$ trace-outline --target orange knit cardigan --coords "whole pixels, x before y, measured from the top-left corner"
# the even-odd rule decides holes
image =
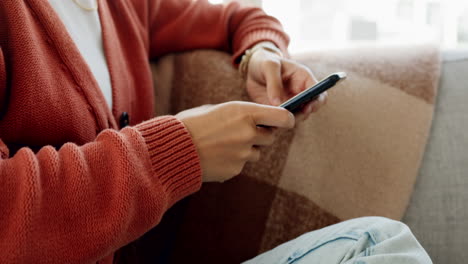
[[[205,0],[98,0],[103,36],[104,49],[110,73],[113,92],[113,108],[109,109],[93,75],[52,7],[45,0],[0,0],[0,258],[2,263],[94,263],[100,260],[104,263],[112,262],[114,252],[157,225],[165,211],[180,199],[198,190],[201,185],[201,170],[196,149],[187,130],[179,120],[171,116],[153,118],[153,91],[149,61],[167,53],[200,48],[219,49],[233,53],[234,60],[255,43],[265,40],[273,41],[285,51],[288,41],[278,21],[255,8],[241,8],[238,4],[212,5]],[[129,122],[129,127],[120,129]]]

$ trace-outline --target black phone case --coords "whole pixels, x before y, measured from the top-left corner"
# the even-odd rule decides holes
[[[341,80],[346,78],[346,73],[342,72],[339,73],[335,73],[322,80],[312,87],[305,90],[282,104],[279,106],[284,108],[293,113],[298,112],[303,105],[315,99],[319,95],[330,88],[334,86]]]

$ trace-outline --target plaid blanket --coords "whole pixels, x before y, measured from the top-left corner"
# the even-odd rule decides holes
[[[407,206],[418,172],[431,124],[440,66],[438,50],[427,46],[417,47],[377,48],[314,53],[295,57],[313,70],[318,79],[337,71],[348,72],[348,79],[330,91],[328,104],[295,129],[279,133],[275,145],[264,149],[260,162],[246,165],[241,175],[223,184],[205,184],[200,192],[182,201],[169,211],[160,224],[132,246],[137,259],[175,263],[239,263],[309,231],[355,217],[375,215],[401,219]],[[197,51],[165,57],[155,68],[157,114],[177,113],[182,110],[205,104],[213,104],[234,100],[248,100],[243,81],[232,66],[228,55],[215,51]]]

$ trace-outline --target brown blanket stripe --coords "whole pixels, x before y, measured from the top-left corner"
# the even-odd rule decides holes
[[[313,69],[317,69],[321,68],[325,65],[340,69],[344,69],[390,85],[395,88],[400,89],[412,95],[420,98],[433,105],[436,95],[440,69],[440,58],[438,49],[431,46],[423,45],[422,46],[392,47],[356,48],[355,49],[334,51],[332,52],[312,53],[294,56],[299,60]]]

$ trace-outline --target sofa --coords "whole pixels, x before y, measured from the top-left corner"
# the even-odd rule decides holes
[[[441,72],[432,125],[422,158],[416,183],[406,210],[401,220],[412,229],[435,263],[447,263],[460,264],[465,263],[468,258],[468,192],[468,154],[468,100],[468,51],[461,50],[441,51]],[[184,250],[173,250],[179,246],[181,233],[184,237],[188,230],[180,227],[189,219],[191,209],[187,209],[191,199],[190,197],[170,210],[160,224],[132,246],[134,256],[139,255],[138,259],[145,263],[183,263],[192,257],[188,251],[186,259],[175,256]],[[200,95],[197,90],[191,94],[183,94],[175,99],[171,91],[174,80],[178,81],[173,69],[174,60],[169,56],[153,64],[157,101],[156,110],[157,114],[172,114],[192,104],[192,99]],[[230,66],[225,63],[219,66],[220,72],[226,72]],[[200,85],[198,78],[191,76],[187,83],[193,83]],[[211,194],[223,192],[214,188],[210,189]],[[213,249],[212,253],[223,257],[224,252],[217,252]],[[241,100],[249,100],[245,96],[235,95]],[[220,207],[209,206],[209,210],[219,210]],[[207,228],[195,224],[192,229]],[[241,81],[237,82],[232,86],[240,86]],[[183,108],[173,108],[174,103]],[[193,200],[200,200],[198,193]],[[313,227],[318,228],[327,221]],[[214,103],[223,100],[218,97]],[[181,247],[186,250],[190,245]],[[236,263],[236,261],[229,261],[225,263]],[[206,199],[200,203],[207,204]]]

